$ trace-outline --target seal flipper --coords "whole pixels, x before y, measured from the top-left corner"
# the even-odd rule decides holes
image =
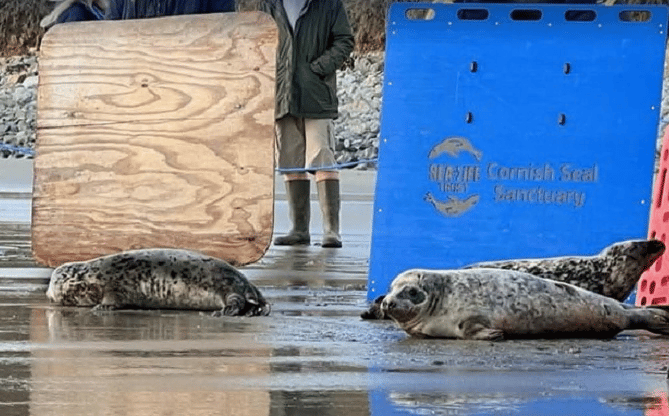
[[[271,311],[271,307],[263,298],[259,300],[254,298],[249,298],[248,295],[246,300],[247,304],[246,310],[243,314],[246,316],[268,316]]]
[[[225,302],[225,307],[220,311],[214,312],[213,316],[240,316],[246,302],[244,298],[240,295],[236,293],[231,293],[226,297]]]
[[[630,318],[629,329],[643,329],[658,334],[669,335],[669,311],[663,309],[650,307],[644,308],[635,308],[631,307],[627,310],[630,312]]]
[[[95,306],[92,310],[95,311],[111,311],[115,310],[120,309],[120,306],[115,295],[107,290],[103,296],[99,304]]]
[[[381,295],[375,299],[369,309],[361,313],[360,318],[367,320],[382,320],[391,319],[385,315],[381,309],[381,304],[386,295]]]
[[[97,305],[90,310],[95,312],[99,311],[113,311],[119,309],[116,305],[103,304],[99,304]]]
[[[465,339],[477,340],[500,341],[504,340],[504,335],[503,331],[497,329],[487,328],[480,328],[477,332],[470,336]]]
[[[244,313],[245,316],[268,316],[271,311],[271,307],[262,294],[255,286],[251,286],[251,290],[247,290],[245,294],[245,298],[247,305],[246,309]]]
[[[462,339],[479,340],[500,341],[504,339],[504,334],[502,330],[492,328],[489,323],[488,319],[482,316],[473,316],[462,320],[457,327],[462,331]]]
[[[271,306],[267,303],[262,304],[264,305],[255,305],[247,312],[246,316],[267,316],[269,315],[271,311]]]

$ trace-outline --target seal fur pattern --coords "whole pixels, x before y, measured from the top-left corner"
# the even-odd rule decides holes
[[[515,338],[609,338],[626,329],[642,329],[669,336],[669,311],[653,308],[636,308],[566,283],[552,281],[523,272],[497,269],[441,270],[412,269],[398,275],[393,281],[390,292],[381,303],[381,310],[411,336],[481,340],[497,340]]]
[[[123,252],[86,261],[63,264],[53,271],[46,295],[53,302],[66,306],[91,306],[99,310],[108,310],[128,308],[151,309],[176,309],[218,311],[213,315],[246,316],[269,315],[270,306],[257,288],[247,280],[244,275],[225,261],[196,252],[176,249],[143,249]]]
[[[610,245],[594,256],[570,256],[546,258],[481,262],[464,268],[490,268],[523,271],[537,276],[571,284],[602,295],[623,301],[627,298],[642,275],[665,251],[665,244],[657,240],[627,240]]]

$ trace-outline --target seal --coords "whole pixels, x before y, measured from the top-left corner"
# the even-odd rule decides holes
[[[574,285],[596,293],[622,301],[627,298],[640,278],[642,273],[652,266],[657,259],[665,252],[665,244],[657,240],[627,240],[610,245],[594,256],[571,256],[517,260],[488,261],[465,266],[464,269],[480,268],[501,269],[521,271],[545,278]],[[388,319],[381,310],[382,295],[374,300],[369,309],[361,314],[361,318],[370,320],[379,319]]]
[[[269,315],[270,306],[257,288],[247,280],[243,274],[223,260],[192,251],[173,249],[144,249],[123,252],[86,261],[66,263],[55,269],[52,273],[46,295],[51,301],[64,306],[92,306],[98,310],[109,310],[129,308],[148,309],[178,309],[216,311],[213,315],[242,316]]]
[[[381,310],[411,336],[484,340],[497,340],[517,338],[609,338],[626,329],[642,329],[669,336],[669,311],[653,308],[636,308],[607,297],[593,293],[569,284],[546,279],[523,272],[499,269],[441,270],[412,269],[399,274],[392,282],[390,293],[386,295],[381,304]]]
[[[622,301],[626,300],[643,273],[664,253],[666,248],[663,242],[656,240],[630,240],[615,243],[603,249],[597,256],[571,256],[547,258],[480,262],[464,268],[490,268],[523,271],[538,276],[561,282],[569,283],[587,290]]]

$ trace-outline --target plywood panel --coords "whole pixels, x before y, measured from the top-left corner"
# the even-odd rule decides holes
[[[33,254],[38,261],[50,266],[129,249],[153,247],[172,247],[198,250],[242,266],[262,257],[271,239],[273,220],[273,134],[275,57],[277,41],[276,25],[268,15],[256,12],[166,17],[154,19],[63,24],[53,27],[43,39],[39,61],[38,123],[33,210]]]

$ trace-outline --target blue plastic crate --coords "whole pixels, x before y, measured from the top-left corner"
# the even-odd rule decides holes
[[[597,253],[612,242],[632,238],[644,238],[647,234],[666,39],[667,9],[662,6],[588,6],[580,5],[395,3],[389,11],[380,146],[370,264],[368,299],[384,294],[397,273],[410,268],[454,268],[485,260]],[[646,20],[632,21],[644,10]]]

